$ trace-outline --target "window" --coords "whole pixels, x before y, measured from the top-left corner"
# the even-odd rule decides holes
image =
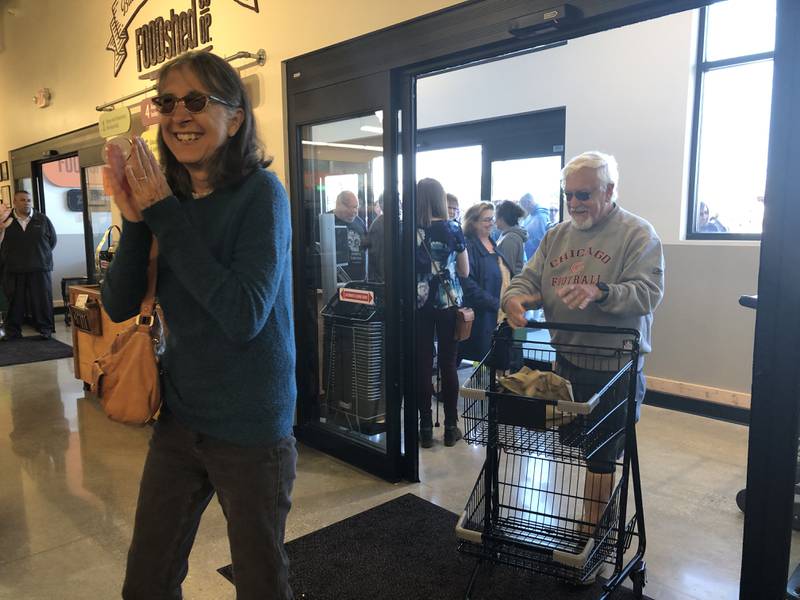
[[[774,0],[727,0],[701,10],[698,56],[690,199],[687,236],[691,239],[759,239],[762,227],[771,102],[776,9]]]
[[[507,200],[518,201],[526,194],[531,194],[537,205],[548,209],[550,222],[555,223],[560,222],[560,205],[562,156],[557,155],[508,160],[496,161],[491,162],[491,201]]]
[[[481,200],[482,149],[481,145],[446,148],[435,150],[421,151],[416,154],[416,177],[418,181],[428,176],[437,179],[448,193],[454,194],[459,200],[460,209],[462,216],[469,207]]]

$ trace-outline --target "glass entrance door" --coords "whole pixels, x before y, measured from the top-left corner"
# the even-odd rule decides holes
[[[381,75],[289,96],[295,170],[291,188],[294,213],[296,316],[298,355],[298,436],[300,440],[390,480],[408,476],[404,467],[401,384],[397,381],[401,356],[399,336],[400,304],[396,290],[398,276],[392,266],[400,231],[395,168],[389,168],[387,149],[395,139],[388,99],[388,77]]]

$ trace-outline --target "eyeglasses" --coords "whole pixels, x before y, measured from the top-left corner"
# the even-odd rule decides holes
[[[564,196],[567,201],[571,200],[573,196],[578,200],[584,202],[589,200],[594,192],[595,191],[587,191],[583,190],[581,191],[571,192],[563,191]]]
[[[209,102],[213,101],[231,107],[235,106],[234,105],[222,99],[212,95],[196,92],[192,92],[183,97],[179,98],[172,94],[162,94],[151,99],[161,115],[168,115],[173,113],[179,102],[182,102],[187,111],[193,114],[199,113],[205,110]]]
[[[484,218],[480,219],[480,222],[487,223],[491,223],[495,222],[495,218],[493,217],[486,217],[488,218]]]

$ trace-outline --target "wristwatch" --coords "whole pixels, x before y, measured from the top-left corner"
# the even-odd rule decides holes
[[[603,282],[599,282],[595,285],[601,292],[601,297],[596,300],[595,299],[595,303],[600,303],[604,302],[607,298],[609,294],[609,288],[607,284]]]

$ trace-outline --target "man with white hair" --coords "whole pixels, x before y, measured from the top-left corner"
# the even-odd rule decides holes
[[[651,351],[651,330],[653,313],[663,297],[664,283],[664,264],[661,241],[650,223],[620,207],[616,202],[618,177],[617,163],[613,157],[599,152],[588,152],[571,159],[562,171],[562,188],[570,218],[547,231],[538,249],[519,276],[514,278],[502,298],[502,306],[512,327],[525,327],[525,310],[544,308],[546,321],[598,325],[634,329],[640,332],[640,359],[637,368],[637,420],[645,389],[642,371],[645,355]],[[595,524],[613,489],[614,465],[624,446],[623,436],[618,436],[617,443],[609,443],[588,460],[584,498],[595,500],[584,503],[583,522]],[[555,371],[568,379],[597,383],[597,392],[608,380],[617,363],[604,365],[593,359],[592,365],[575,365],[559,356]],[[552,330],[553,345],[609,346],[609,338],[600,334]],[[624,426],[623,415],[617,415],[615,423]],[[589,398],[575,398],[583,402]]]

